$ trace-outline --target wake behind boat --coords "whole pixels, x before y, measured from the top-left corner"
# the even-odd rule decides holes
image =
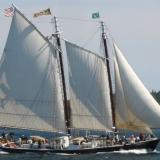
[[[40,141],[33,142],[33,137],[25,143],[20,143],[16,141],[6,141],[6,144],[2,143],[0,149],[12,153],[23,153],[27,152],[46,153],[82,154],[85,153],[110,152],[114,151],[140,149],[154,150],[159,142],[159,138],[150,137],[151,128],[160,128],[159,119],[160,121],[160,107],[139,79],[117,46],[112,40],[115,55],[111,58],[109,57],[104,22],[101,22],[103,44],[105,56],[99,55],[68,41],[60,39],[55,17],[55,25],[56,33],[52,35],[52,40],[44,36],[17,8],[14,8],[14,12],[8,37],[1,61],[0,72],[0,121],[1,127],[13,128],[31,130],[53,132],[67,132],[72,137],[64,136],[42,143],[42,137]],[[145,132],[148,137],[136,139],[134,135],[130,138],[119,137],[115,129],[113,133],[113,126],[119,129],[125,129],[140,132]],[[81,130],[86,131],[90,130],[97,131],[104,131],[108,134],[102,137],[85,137],[77,138],[72,136],[72,130]],[[67,54],[68,73],[64,74],[65,71],[62,54],[61,41],[64,42]],[[114,83],[115,89],[115,93],[113,92],[112,77],[110,66],[112,60],[114,64],[114,71],[115,79]],[[66,88],[67,76],[69,83],[68,93]]]

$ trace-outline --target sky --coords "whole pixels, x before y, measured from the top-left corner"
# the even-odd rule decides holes
[[[58,17],[58,26],[62,37],[98,53],[100,45],[99,38],[100,25],[97,20],[93,21],[91,18],[91,14],[95,12],[100,12],[100,20],[103,20],[109,29],[111,35],[114,39],[120,48],[123,52],[128,61],[149,91],[153,90],[160,91],[160,62],[160,8],[160,0],[91,0],[24,0],[0,0],[0,56],[2,55],[4,47],[7,37],[11,21],[11,17],[8,18],[4,17],[4,9],[11,6],[13,2],[29,20],[30,19],[45,36],[49,36],[52,32],[51,17],[47,16],[38,18],[33,18],[33,13],[37,12],[44,9],[49,8],[51,9],[53,15]]]

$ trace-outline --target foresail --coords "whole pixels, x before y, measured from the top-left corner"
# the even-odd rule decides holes
[[[64,131],[65,127],[62,95],[60,87],[60,80],[58,67],[56,53],[53,47],[37,29],[16,9],[12,21],[7,41],[1,62],[0,71],[0,127],[8,127],[28,129],[47,131],[55,131],[59,130]]]
[[[105,59],[94,54],[86,50],[71,43],[66,41],[66,47],[68,59],[69,71],[70,94],[71,108],[72,125],[73,128],[84,129],[107,130],[111,130],[112,124],[112,119],[110,99],[108,80]]]
[[[140,130],[149,130],[149,127],[155,128],[159,128],[160,126],[159,119],[160,121],[160,107],[158,104],[150,94],[133,70],[124,57],[122,53],[118,47],[114,44],[116,56],[116,60],[117,64],[115,62],[116,76],[115,74],[116,79],[116,83],[115,87],[117,96],[116,97],[116,109],[119,118],[118,125],[122,127],[122,125],[126,128],[127,128],[127,124],[131,129]]]

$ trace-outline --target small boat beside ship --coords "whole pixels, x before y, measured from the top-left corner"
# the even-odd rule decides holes
[[[125,140],[121,137],[116,139],[116,135],[120,134],[112,130],[115,125],[118,130],[124,129],[148,134],[152,133],[151,128],[160,128],[160,107],[145,87],[126,60],[121,51],[113,41],[113,45],[115,55],[110,59],[107,46],[107,36],[105,32],[104,22],[101,22],[102,34],[102,38],[104,46],[104,55],[100,55],[79,46],[75,44],[60,38],[55,17],[55,25],[56,33],[52,34],[52,38],[45,37],[15,6],[10,29],[0,65],[0,123],[1,127],[52,132],[63,132],[67,134],[62,137],[57,137],[52,140],[47,141],[41,137],[33,136],[25,143],[21,143],[22,139],[13,142],[9,141],[1,144],[0,149],[10,153],[24,153],[28,152],[43,153],[55,153],[82,154],[102,152],[110,152],[122,150],[145,149],[152,151],[155,149],[160,139],[154,137],[150,137],[143,139],[131,141],[130,139]],[[81,130],[86,131],[91,130],[107,132],[105,136],[91,137],[72,137],[72,130]],[[68,73],[64,73],[66,70],[63,62],[61,40],[65,44],[67,56]],[[115,91],[113,91],[112,76],[110,67],[110,63],[114,63],[114,81]],[[66,85],[68,80],[69,88],[67,92]],[[108,137],[111,132],[112,136]]]

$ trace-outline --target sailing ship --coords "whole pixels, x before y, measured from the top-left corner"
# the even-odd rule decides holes
[[[66,49],[68,63],[68,72],[69,90],[66,89],[66,81],[61,45],[61,39],[58,33],[52,35],[52,40],[42,34],[15,6],[9,33],[3,55],[2,55],[0,67],[0,126],[3,127],[30,130],[53,132],[65,132],[71,134],[73,129],[82,130],[96,130],[108,132],[113,132],[113,125],[120,129],[124,129],[150,133],[151,128],[160,128],[160,107],[147,90],[142,83],[126,60],[121,51],[113,41],[115,55],[113,59],[108,57],[106,36],[103,22],[101,22],[102,30],[102,37],[106,56],[102,56],[88,50],[68,41],[64,40]],[[20,146],[9,147],[1,145],[0,149],[4,151],[20,153],[29,152],[48,153],[67,153],[74,154],[118,151],[122,149],[126,150],[133,149],[143,149],[154,150],[159,142],[159,138],[152,138],[132,143],[118,144],[108,143],[104,137],[103,143],[97,143],[102,140],[92,138],[90,142],[86,143],[92,145],[86,147],[83,144],[75,145],[70,141],[66,148],[55,148],[50,146],[43,148],[35,148]],[[115,93],[113,94],[110,65],[110,60],[114,60],[115,82]],[[67,92],[69,92],[69,100],[67,97]]]

